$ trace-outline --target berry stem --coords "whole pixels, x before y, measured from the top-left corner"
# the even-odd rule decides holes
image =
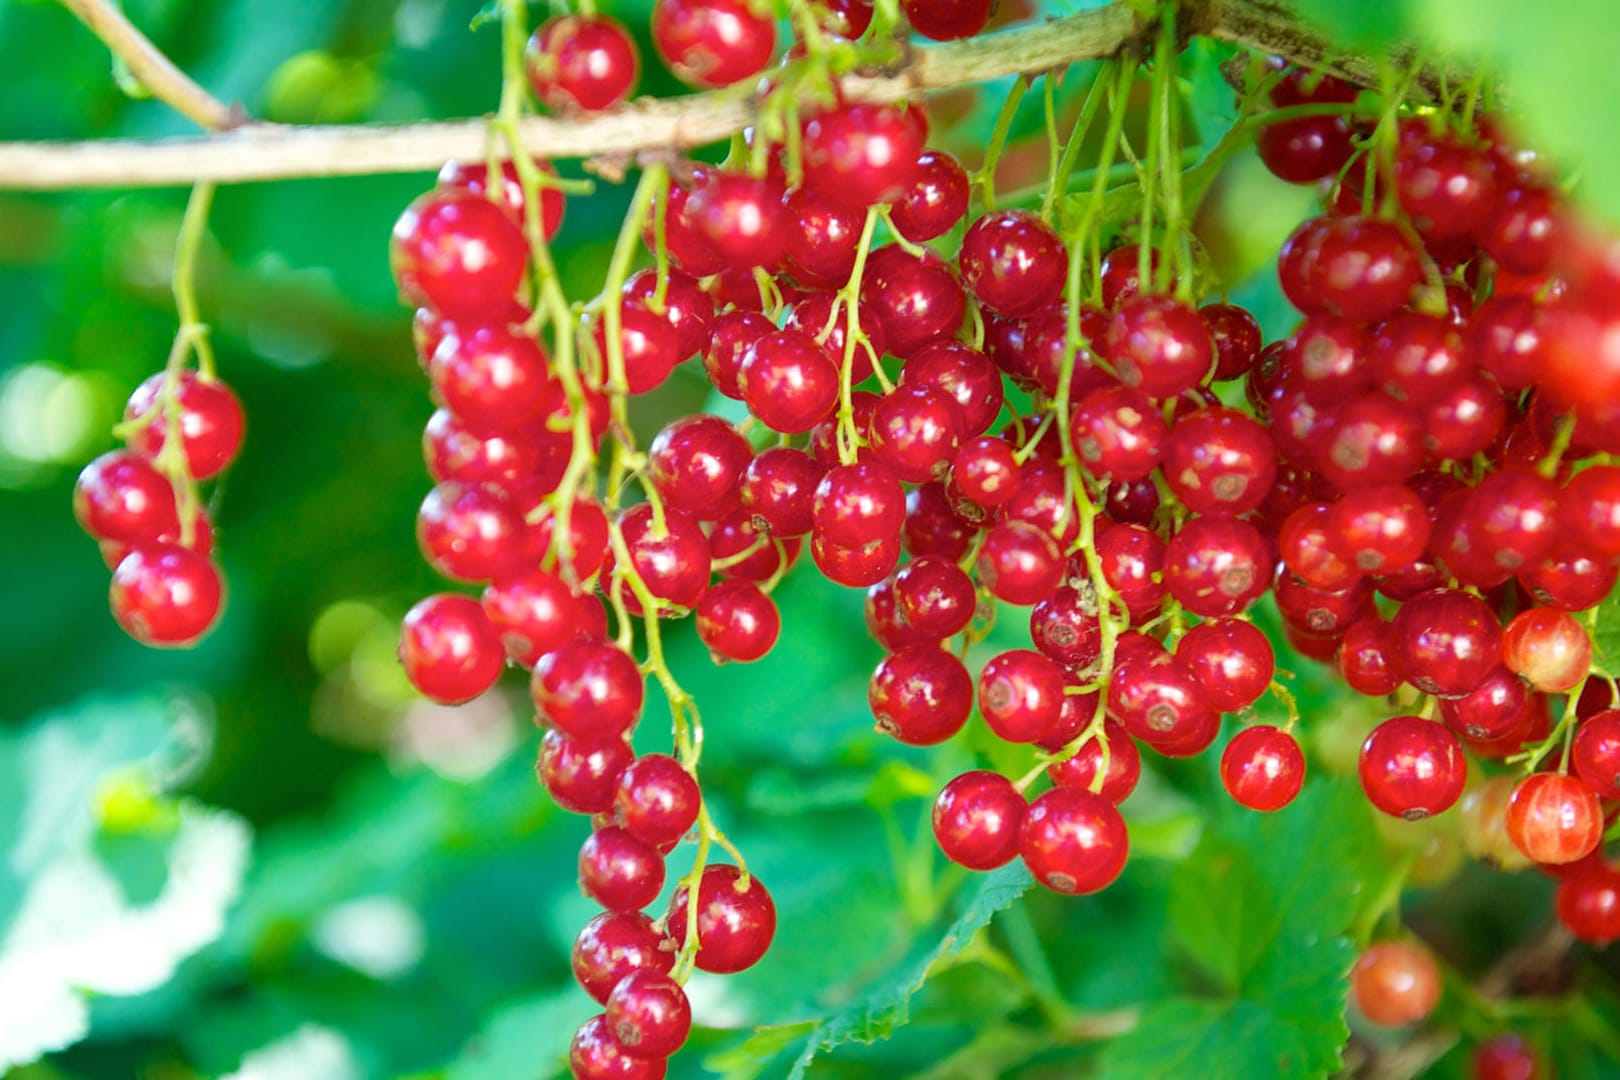
[[[1009,90],[994,127],[983,164],[977,175],[985,212],[996,208],[995,182],[996,170],[1007,140],[1011,125],[1030,83],[1029,76],[1020,74]]]

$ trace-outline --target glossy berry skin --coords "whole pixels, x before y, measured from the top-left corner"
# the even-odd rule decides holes
[[[986,534],[974,565],[980,582],[995,598],[1017,606],[1033,605],[1050,596],[1062,582],[1065,565],[1058,546],[1049,534],[1034,524],[1020,520],[1007,520],[997,524]]]
[[[773,447],[762,452],[750,461],[743,472],[738,491],[742,507],[765,522],[772,536],[789,537],[803,535],[812,529],[814,491],[826,471],[805,451],[787,447]]]
[[[617,737],[631,729],[639,718],[644,694],[643,678],[634,660],[621,650],[610,644],[575,642],[545,656],[535,668],[530,692],[542,716],[556,729],[581,742],[598,742]]]
[[[1101,656],[1101,632],[1094,592],[1090,590],[1083,592],[1066,586],[1060,588],[1032,608],[1030,619],[1030,636],[1035,646],[1071,674],[1078,674],[1094,664]]]
[[[556,803],[563,809],[576,814],[596,814],[606,812],[613,804],[622,773],[631,765],[634,755],[628,744],[621,739],[587,743],[576,741],[553,729],[549,729],[544,733],[536,769],[541,782]]]
[[[987,871],[1005,865],[1018,853],[1020,832],[1028,807],[1025,798],[1006,777],[994,772],[979,770],[958,775],[943,788],[936,799],[932,814],[933,830],[942,852],[952,861],[969,869]]]
[[[1584,546],[1605,559],[1613,559],[1620,555],[1620,466],[1597,465],[1586,469],[1571,478],[1560,495],[1558,505],[1563,519],[1575,532]]]
[[[409,205],[394,226],[390,249],[391,266],[402,296],[410,306],[430,306],[451,319],[496,320],[508,317],[514,305],[514,298],[528,263],[529,249],[519,228],[496,203],[463,190],[429,192]]]
[[[243,441],[244,421],[241,405],[232,391],[220,380],[205,380],[190,370],[179,373],[175,381],[174,400],[179,413],[178,424],[188,470],[194,481],[213,478],[235,459]],[[129,446],[147,460],[156,461],[165,443],[170,423],[163,407],[162,390],[166,376],[160,372],[148,378],[132,394],[126,406],[124,417],[127,422],[149,414],[153,419],[129,437]]]
[[[656,849],[614,825],[594,831],[580,850],[578,862],[581,885],[586,895],[610,911],[640,910],[655,900],[663,885],[665,873],[663,861]]]
[[[1153,403],[1139,391],[1125,386],[1112,386],[1092,392],[1078,402],[1070,412],[1070,430],[1072,443],[1083,467],[1094,476],[1107,476],[1114,481],[1134,481],[1147,477],[1159,462],[1168,429]]]
[[[777,918],[774,902],[758,878],[749,878],[745,886],[738,868],[728,865],[711,865],[705,868],[699,883],[697,899],[697,968],[711,973],[728,974],[744,970],[754,965],[765,954],[775,933]],[[688,930],[688,886],[683,885],[672,898],[667,924],[669,934],[678,946],[684,944]]]
[[[891,219],[897,232],[914,243],[923,243],[947,233],[965,214],[969,204],[970,186],[967,172],[955,157],[944,151],[929,149],[920,153],[910,186],[891,206]]]
[[[931,642],[905,646],[879,663],[869,683],[868,700],[879,730],[910,746],[936,745],[954,736],[965,723],[972,709],[973,682],[964,665],[954,654],[942,650]]]
[[[643,1060],[657,1061],[670,1057],[685,1043],[691,1028],[691,1006],[682,987],[666,974],[644,970],[631,973],[615,987],[607,1002],[606,1017],[615,1038],[631,1055]]]
[[[1184,505],[1197,514],[1239,515],[1259,508],[1274,483],[1277,466],[1277,450],[1263,426],[1245,414],[1223,407],[1208,407],[1179,419],[1171,429],[1164,447],[1163,473],[1166,481]]]
[[[898,563],[900,552],[900,543],[892,539],[882,539],[858,548],[847,547],[834,543],[818,533],[812,536],[811,553],[816,566],[830,581],[853,588],[865,588],[874,584],[893,572]]]
[[[991,0],[901,0],[901,7],[915,31],[922,36],[939,41],[954,40],[973,36],[985,28],[993,5]]]
[[[424,695],[447,705],[469,701],[493,686],[506,664],[499,633],[477,601],[463,595],[444,593],[428,597],[412,607],[403,620],[398,658],[413,686]]]
[[[544,415],[562,399],[561,386],[550,376],[548,357],[535,340],[507,326],[471,324],[448,333],[429,362],[429,375],[436,399],[478,431],[514,430]]]
[[[1604,799],[1620,799],[1620,710],[1606,709],[1587,718],[1577,727],[1572,749],[1571,762],[1576,774]]]
[[[1420,261],[1411,242],[1395,223],[1355,216],[1327,220],[1318,230],[1310,268],[1313,303],[1302,311],[1329,310],[1356,321],[1373,322],[1386,318],[1404,305],[1423,276]],[[1301,302],[1290,292],[1290,300]]]
[[[659,849],[680,839],[694,826],[701,804],[701,796],[696,780],[675,758],[662,754],[649,754],[627,763],[617,778],[611,798],[614,819],[631,835],[647,844]]]
[[[1262,334],[1258,322],[1249,311],[1236,305],[1216,303],[1206,305],[1199,309],[1215,351],[1214,381],[1222,381],[1238,378],[1246,374],[1253,368],[1262,346]]]
[[[952,460],[950,481],[953,488],[975,504],[988,509],[1002,505],[1015,493],[1021,478],[1020,466],[1014,448],[1002,438],[982,436],[964,444]]]
[[[1339,670],[1348,685],[1359,693],[1370,696],[1380,696],[1395,692],[1403,680],[1397,667],[1395,640],[1390,623],[1377,618],[1364,618],[1353,623],[1345,632],[1338,654]]]
[[[620,515],[618,527],[636,570],[649,592],[665,609],[690,610],[696,606],[710,581],[710,544],[698,524],[689,516],[673,508],[666,508],[663,517],[662,536],[650,504],[639,504]],[[632,614],[641,614],[641,600],[626,586],[616,582],[614,588],[622,588],[622,598]]]
[[[1055,785],[1094,792],[1117,806],[1124,802],[1134,790],[1140,778],[1141,764],[1140,752],[1135,742],[1120,724],[1110,718],[1105,720],[1101,736],[1088,740],[1072,757],[1048,765],[1048,774]],[[1096,776],[1101,768],[1106,745],[1108,765],[1099,787]],[[1088,723],[1091,717],[1088,713],[1085,718]]]
[[[109,603],[114,619],[135,640],[152,647],[189,647],[197,643],[217,623],[223,604],[223,588],[218,572],[206,555],[175,545],[155,544],[136,546],[119,563],[110,582]]]
[[[1129,841],[1124,821],[1115,805],[1104,797],[1074,788],[1054,788],[1032,802],[1024,819],[1019,841],[1019,853],[1035,879],[1051,890],[1070,896],[1095,893],[1111,884],[1123,870],[1128,855]]]
[[[482,198],[489,198],[489,172],[487,164],[451,159],[440,170],[437,179],[440,189],[459,189]],[[525,193],[516,165],[508,159],[500,169],[499,205],[503,206],[510,218],[522,228],[526,220]],[[564,193],[556,187],[542,186],[540,190],[542,228],[547,239],[553,238],[559,230],[565,211]],[[548,162],[537,159],[533,163],[539,172],[548,177],[556,177],[555,168]],[[420,356],[430,357],[433,349],[423,347],[432,340],[430,335],[417,338]],[[508,317],[519,319],[527,314],[515,304]],[[417,330],[424,330],[422,312],[418,311]],[[441,332],[446,328],[441,318],[438,328]]]
[[[979,678],[978,691],[981,711],[987,724],[997,736],[1008,742],[1025,743],[1047,740],[1060,725],[1065,692],[1062,670],[1046,656],[1033,650],[1009,650],[994,657],[986,664]]]
[[[1504,666],[1498,665],[1477,688],[1462,697],[1442,699],[1440,703],[1441,716],[1457,733],[1471,740],[1494,740],[1510,734],[1521,722],[1529,703],[1529,694],[1523,681]]]
[[[1533,566],[1552,550],[1561,521],[1558,511],[1558,488],[1554,482],[1528,469],[1512,467],[1489,474],[1468,496],[1464,515],[1479,544],[1495,567],[1514,572],[1525,566]]]
[[[937,554],[918,558],[901,569],[895,579],[895,597],[898,608],[905,620],[922,636],[934,640],[953,636],[967,627],[973,616],[976,600],[973,582],[956,563]]]
[[[490,488],[455,484],[439,484],[429,493],[419,509],[416,529],[419,546],[430,565],[445,577],[466,582],[486,582],[516,569],[525,560],[527,529],[520,514],[505,498]]]
[[[1496,202],[1495,172],[1485,153],[1451,138],[1403,131],[1395,164],[1395,185],[1399,203],[1429,243],[1466,237],[1482,229]]]
[[[1504,664],[1537,690],[1547,693],[1560,693],[1570,690],[1584,680],[1591,668],[1592,644],[1586,630],[1576,618],[1568,612],[1545,608],[1533,608],[1516,615],[1503,632],[1502,651]]]
[[[1261,159],[1274,175],[1288,183],[1307,184],[1335,176],[1353,152],[1349,126],[1342,117],[1332,116],[1303,117],[1266,124],[1258,132],[1256,148]]]
[[[1352,490],[1331,508],[1324,522],[1327,544],[1336,557],[1359,572],[1370,574],[1390,574],[1406,569],[1426,553],[1433,525],[1427,508],[1416,493],[1403,485],[1382,485]]]
[[[547,19],[532,34],[524,56],[525,72],[537,98],[553,111],[564,112],[575,110],[593,112],[609,109],[627,100],[638,81],[640,64],[637,48],[623,25],[611,17],[600,15],[565,15]]]
[[[1201,684],[1211,705],[1223,712],[1233,712],[1255,702],[1270,685],[1275,669],[1273,650],[1263,631],[1247,621],[1223,618],[1210,620],[1189,629],[1176,646],[1176,657],[1188,666]]]
[[[1108,691],[1109,710],[1131,736],[1170,756],[1188,756],[1200,752],[1214,740],[1219,730],[1219,713],[1212,707],[1198,679],[1186,665],[1146,639],[1141,655],[1116,654],[1116,666]]]
[[[732,580],[718,583],[705,590],[695,609],[697,634],[716,660],[746,663],[760,659],[774,647],[780,632],[780,615],[772,598],[751,582]]]
[[[1601,863],[1594,867],[1565,877],[1560,881],[1556,897],[1556,911],[1560,922],[1578,939],[1598,945],[1605,945],[1620,937],[1620,869]]]
[[[727,171],[713,171],[705,174],[695,183],[684,209],[685,220],[729,268],[775,267],[786,253],[791,220],[779,184],[769,179]]]
[[[1201,383],[1213,370],[1214,348],[1208,328],[1195,309],[1173,298],[1144,294],[1121,302],[1108,322],[1102,348],[1122,382],[1157,400],[1171,398]]]
[[[741,367],[750,347],[765,336],[776,332],[775,324],[757,312],[733,310],[715,316],[712,323],[711,335],[703,349],[702,359],[707,376],[717,391],[734,400],[743,400],[740,385]]]
[[[701,519],[710,519],[729,506],[737,490],[741,474],[754,457],[749,442],[732,425],[716,416],[701,414],[676,420],[661,430],[648,449],[648,477],[666,504]]]
[[[1364,1017],[1374,1024],[1385,1027],[1401,1026],[1421,1021],[1432,1012],[1440,997],[1442,980],[1439,968],[1432,954],[1419,943],[1405,941],[1386,941],[1369,946],[1358,959],[1350,975],[1351,997]]]
[[[1443,317],[1403,311],[1385,321],[1371,340],[1367,355],[1372,376],[1379,388],[1395,399],[1422,406],[1432,404],[1468,379],[1475,371],[1475,360],[1462,332]]]
[[[1067,270],[1067,253],[1061,237],[1038,214],[1020,209],[988,212],[973,222],[964,235],[958,260],[964,282],[984,306],[1006,317],[1028,316],[1060,299]]]
[[[1335,512],[1333,507],[1323,503],[1307,503],[1292,510],[1284,520],[1278,534],[1279,554],[1288,570],[1313,587],[1333,591],[1348,588],[1361,578],[1361,573],[1352,560],[1348,560],[1340,554],[1341,546],[1334,524]]]
[[[866,103],[847,103],[814,111],[804,118],[800,135],[805,185],[845,208],[863,214],[868,207],[902,199],[916,180],[924,142],[922,131],[912,116],[897,106]]]
[[[1536,773],[1524,778],[1514,788],[1506,811],[1506,826],[1509,838],[1526,857],[1545,865],[1563,865],[1582,859],[1600,844],[1604,828],[1604,814],[1598,794],[1580,777],[1554,773]]]
[[[858,463],[836,467],[825,474],[816,488],[812,509],[815,535],[836,545],[858,549],[870,544],[898,537],[904,523],[906,508],[905,493],[899,481],[890,471],[879,465]]]
[[[654,928],[652,920],[640,912],[608,912],[593,918],[578,935],[572,950],[572,967],[577,980],[593,999],[604,1005],[620,981],[634,971],[645,970],[668,973],[673,966],[675,951],[670,942]]]
[[[1252,525],[1240,519],[1203,517],[1189,520],[1171,539],[1166,551],[1165,582],[1170,594],[1192,613],[1207,618],[1235,615],[1247,609],[1266,592],[1274,559],[1268,540]]]
[[[732,85],[762,71],[771,59],[777,42],[774,20],[756,13],[748,0],[657,0],[652,10],[652,40],[659,54],[680,80],[702,89]]]
[[[902,384],[875,402],[868,427],[871,450],[875,458],[903,481],[920,483],[939,478],[945,471],[960,442],[962,424],[960,411],[953,397],[943,391],[927,386]]]
[[[1443,812],[1457,801],[1466,780],[1466,763],[1458,739],[1445,725],[1415,716],[1396,716],[1380,724],[1367,738],[1361,750],[1359,770],[1361,782],[1369,801],[1383,813],[1413,821]]]
[[[1403,483],[1420,467],[1423,454],[1421,416],[1413,407],[1394,401],[1383,393],[1374,391],[1354,398],[1332,412],[1332,428],[1323,433],[1316,464],[1322,476],[1342,491],[1348,492],[1365,486]]]
[[[76,481],[73,498],[74,515],[81,527],[95,539],[129,545],[154,542],[165,536],[178,537],[180,525],[173,486],[147,461],[130,450],[115,450],[101,455],[84,468]]]
[[[837,288],[846,283],[855,263],[863,221],[856,212],[813,190],[801,187],[790,190],[782,199],[787,220],[783,266],[802,287]]]
[[[840,378],[838,369],[823,348],[807,333],[796,329],[765,334],[748,346],[739,368],[738,389],[749,409],[762,423],[779,432],[794,434],[808,431],[832,412],[838,401]]]
[[[592,1018],[576,1033],[569,1049],[569,1066],[573,1080],[660,1080],[667,1075],[667,1063],[661,1059],[641,1059],[632,1056],[614,1037],[608,1017],[604,1014]]]
[[[1000,373],[984,353],[960,342],[941,341],[920,347],[907,362],[901,373],[900,385],[922,385],[947,393],[956,403],[960,432],[963,439],[971,439],[987,430],[1001,412],[1004,398],[1004,389]]]
[[[1502,660],[1502,632],[1494,614],[1484,602],[1465,592],[1438,588],[1404,602],[1393,621],[1400,666],[1405,678],[1421,691],[1442,696],[1462,696],[1477,688]]]
[[[1222,783],[1235,802],[1250,809],[1265,812],[1275,811],[1291,803],[1301,790],[1305,775],[1305,761],[1297,741],[1288,733],[1269,725],[1258,725],[1244,729],[1232,738],[1223,752],[1220,764]]]
[[[896,245],[885,245],[870,252],[862,285],[861,302],[876,311],[891,353],[908,360],[925,345],[950,338],[960,329],[966,309],[966,294],[948,265],[928,248],[921,256],[911,254]]]

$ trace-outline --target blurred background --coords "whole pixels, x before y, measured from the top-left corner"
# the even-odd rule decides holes
[[[417,555],[412,523],[427,486],[419,434],[432,409],[387,268],[392,220],[431,175],[253,184],[219,190],[198,272],[201,306],[250,425],[244,453],[212,495],[217,548],[229,589],[226,618],[199,649],[169,654],[127,640],[107,614],[107,567],[71,517],[70,492],[79,468],[106,448],[128,392],[162,365],[176,326],[168,278],[184,191],[0,195],[0,850],[0,1065],[20,1078],[552,1077],[574,1028],[596,1009],[569,977],[568,948],[593,909],[574,884],[574,855],[588,825],[551,807],[532,776],[538,741],[521,679],[454,711],[415,699],[393,658],[400,615],[441,583]],[[784,636],[774,655],[751,667],[715,667],[685,625],[674,629],[670,664],[701,704],[709,731],[703,778],[720,820],[776,895],[784,928],[767,960],[744,976],[693,983],[701,1030],[672,1075],[781,1076],[804,1027],[736,1049],[753,1025],[791,1024],[841,1005],[920,948],[961,882],[934,855],[925,813],[936,787],[988,748],[971,739],[930,753],[901,748],[872,732],[864,688],[880,652],[861,632],[861,597],[802,571],[783,584]],[[124,9],[178,64],[219,97],[276,122],[385,123],[479,115],[499,94],[498,32],[470,29],[475,0],[125,0]],[[1010,911],[996,939],[1023,964],[1035,934],[1049,941],[1052,993],[1107,1014],[1165,983],[1163,910],[1135,899],[1164,891],[1171,864],[1197,842],[1214,770],[1200,762],[1151,778],[1131,804],[1138,857],[1115,890],[1081,903],[1042,897]],[[55,2],[0,0],[0,140],[186,134],[187,122],[123,84],[102,46]],[[1215,259],[1276,337],[1290,322],[1266,265],[1314,196],[1275,181],[1243,154],[1220,176],[1199,228]],[[815,1068],[814,1076],[917,1075],[973,1039],[977,1024],[1027,1006],[1029,987],[973,975],[971,957],[928,984],[902,1034]],[[625,210],[626,190],[603,184],[594,197],[571,199],[557,248],[564,284],[577,299],[596,291]],[[1457,957],[1482,959],[1546,917],[1546,883],[1513,878],[1472,916],[1443,873]],[[976,165],[1007,86],[947,94],[934,104],[934,140]],[[1230,54],[1199,43],[1188,58],[1191,120],[1206,143],[1230,123],[1232,102],[1217,65]],[[1029,94],[1000,180],[1009,190],[1039,181],[1046,162],[1038,94]],[[700,370],[688,368],[635,407],[642,435],[711,401]],[[1367,723],[1298,660],[1305,703],[1353,749]],[[1084,6],[1003,2],[1002,23]],[[642,39],[651,0],[608,4]],[[646,60],[642,93],[680,92],[655,60]],[[637,748],[667,748],[654,700]],[[1077,64],[1059,98],[1071,110],[1089,75]],[[987,647],[1019,641],[1015,614]]]

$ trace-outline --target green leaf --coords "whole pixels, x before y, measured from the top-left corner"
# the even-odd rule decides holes
[[[789,1080],[800,1080],[817,1055],[851,1041],[869,1043],[886,1038],[909,1020],[911,999],[922,986],[935,964],[960,952],[995,915],[1015,902],[1032,886],[1033,880],[1020,862],[986,875],[959,917],[946,930],[939,942],[901,965],[892,978],[850,1006],[819,1020],[809,1032],[809,1039],[789,1075]]]
[[[1403,2],[1366,3],[1361,0],[1295,0],[1295,5],[1301,17],[1319,27],[1330,40],[1343,46],[1345,51],[1356,50],[1382,52],[1409,34],[1407,4]]]
[[[445,1080],[544,1080],[562,1074],[573,1032],[600,1010],[593,1000],[573,987],[567,987],[511,1004],[495,1012],[445,1073]]]
[[[1598,666],[1612,674],[1620,667],[1620,593],[1614,593],[1605,599],[1596,612],[1592,626],[1592,637]]]

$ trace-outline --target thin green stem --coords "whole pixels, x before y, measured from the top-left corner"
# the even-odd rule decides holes
[[[1009,91],[995,125],[979,177],[983,204],[986,211],[995,209],[995,174],[1014,118],[1030,83],[1028,75],[1019,75]]]

